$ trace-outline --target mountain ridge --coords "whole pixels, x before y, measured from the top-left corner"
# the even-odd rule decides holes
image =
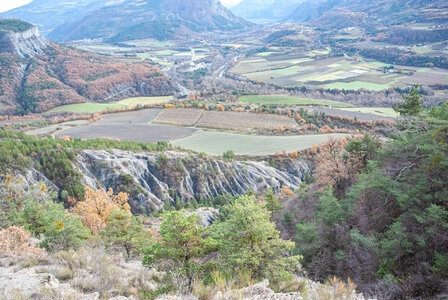
[[[75,4],[67,1],[55,2],[55,18],[51,17],[49,5],[55,1],[37,0],[26,6],[1,14],[2,17],[22,18],[26,21],[33,21],[42,27],[46,37],[52,40],[62,42],[71,40],[92,39],[101,38],[107,40],[111,39],[120,40],[124,36],[129,36],[129,32],[135,34],[130,39],[140,39],[139,33],[144,32],[143,38],[149,38],[164,39],[176,37],[184,37],[196,33],[202,33],[206,31],[225,31],[250,28],[254,25],[241,18],[237,17],[217,0],[192,0],[188,1],[174,0],[124,0],[118,1],[92,0],[83,0]]]
[[[58,105],[80,103],[88,101],[103,102],[133,96],[169,95],[175,91],[174,85],[163,73],[159,68],[148,62],[133,63],[96,54],[83,52],[48,41],[40,36],[36,27],[32,26],[28,29],[19,32],[7,31],[0,31],[0,114],[22,114],[48,111]]]
[[[284,21],[299,22],[307,22],[322,26],[342,28],[343,27],[361,25],[367,27],[398,25],[413,21],[422,22],[437,22],[442,23],[447,21],[446,12],[448,5],[445,1],[437,0],[414,0],[410,1],[400,0],[377,0],[366,2],[358,0],[309,0],[302,3],[291,15],[284,19]],[[427,12],[431,9],[431,13]]]

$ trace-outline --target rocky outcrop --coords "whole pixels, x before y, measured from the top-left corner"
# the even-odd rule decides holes
[[[47,47],[48,43],[44,38],[40,37],[37,27],[33,27],[29,29],[21,32],[4,31],[0,31],[0,52],[4,52],[13,53],[22,58],[28,58],[43,54],[45,48]]]
[[[166,201],[174,204],[179,201],[188,202],[193,200],[212,199],[218,196],[229,194],[233,196],[243,195],[249,191],[257,193],[265,193],[270,187],[277,193],[283,185],[288,187],[292,190],[298,189],[305,177],[312,169],[311,163],[303,159],[292,159],[287,162],[278,163],[276,168],[272,167],[265,161],[232,161],[228,162],[214,158],[202,157],[197,154],[179,151],[139,153],[117,150],[82,150],[73,162],[75,166],[83,176],[83,183],[97,189],[110,187],[117,191],[127,192],[130,196],[130,205],[135,213],[148,213],[160,210]],[[27,182],[31,185],[42,182],[56,191],[56,186],[41,173],[33,168],[24,173]],[[202,209],[197,212],[203,226],[211,224],[216,216],[218,211]]]
[[[332,299],[359,300],[365,300],[364,296],[349,288],[345,288],[345,284],[335,285],[336,286],[320,284],[304,278],[298,278],[303,284],[303,292],[277,293],[269,288],[269,281],[265,280],[256,284],[237,290],[231,290],[224,292],[219,291],[213,295],[209,295],[209,299],[214,300],[235,300],[239,299],[244,300],[298,300],[313,299],[317,300]],[[157,298],[157,300],[197,300],[197,297],[190,295],[174,296],[168,295],[164,295]]]
[[[34,268],[23,269],[15,272],[14,268],[0,268],[0,299],[7,299],[68,299],[91,300],[95,300],[99,299],[99,293],[85,294],[80,293],[67,284],[60,284],[58,280],[53,274],[45,273],[36,273]]]
[[[283,171],[269,166],[267,162],[244,161],[235,161],[229,162],[213,159],[200,158],[199,156],[184,152],[170,151],[163,154],[157,153],[138,154],[124,151],[101,151],[85,150],[78,157],[75,163],[83,175],[85,183],[95,188],[111,187],[116,191],[122,183],[121,177],[125,174],[129,175],[141,188],[141,193],[136,194],[130,204],[135,209],[143,207],[147,212],[161,209],[165,200],[175,204],[177,199],[187,202],[193,199],[207,199],[228,193],[235,196],[244,194],[250,190],[257,193],[264,192],[270,187],[277,192],[284,185],[293,190],[298,188],[305,176],[311,170],[311,166],[306,160],[293,160]]]

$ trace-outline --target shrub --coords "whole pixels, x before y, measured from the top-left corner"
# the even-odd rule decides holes
[[[10,256],[16,257],[33,256],[39,256],[45,254],[45,250],[37,247],[36,245],[30,244],[30,234],[24,231],[23,227],[12,226],[5,229],[0,230],[0,254]]]

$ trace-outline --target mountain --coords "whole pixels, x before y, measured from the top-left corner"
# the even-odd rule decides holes
[[[0,114],[18,114],[47,111],[57,106],[65,104],[81,103],[87,101],[104,102],[135,95],[163,95],[172,94],[174,90],[172,82],[165,77],[159,68],[147,62],[133,63],[115,58],[80,51],[50,42],[41,37],[36,27],[28,23],[17,20],[6,20],[0,19]]]
[[[92,11],[106,5],[111,0],[75,0],[77,1],[69,0],[34,0],[28,4],[0,14],[1,17],[6,18],[15,18],[37,25],[41,33],[45,36],[53,29],[69,20],[75,20],[80,18]]]
[[[244,0],[231,9],[234,14],[240,17],[251,20],[281,20],[289,16],[297,7],[299,5],[304,1],[302,0]]]
[[[443,23],[448,21],[448,3],[443,0],[375,0],[371,1],[355,0],[308,0],[300,5],[285,21],[302,22],[308,22],[323,26],[340,28],[359,25],[367,27],[384,26],[403,24],[415,21],[421,23]]]
[[[7,17],[22,18],[27,21],[38,24],[42,28],[49,39],[57,41],[64,41],[84,39],[102,38],[107,40],[120,41],[127,39],[154,38],[162,40],[177,37],[184,37],[189,34],[217,30],[230,30],[247,28],[254,25],[234,15],[217,0],[117,0],[113,1],[99,0],[66,1],[44,0],[36,0],[28,5],[8,12],[0,16]]]

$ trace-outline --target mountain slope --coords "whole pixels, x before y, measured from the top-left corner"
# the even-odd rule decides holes
[[[75,0],[77,1],[69,0],[33,0],[31,3],[0,14],[1,17],[8,18],[17,18],[37,25],[44,36],[48,34],[53,29],[69,20],[75,20],[84,16],[88,13],[105,5],[111,0]]]
[[[287,21],[302,22],[306,21],[324,26],[343,27],[357,25],[363,25],[367,27],[371,27],[385,25],[393,25],[406,23],[414,21],[421,22],[431,22],[440,23],[448,21],[447,10],[448,12],[448,5],[446,1],[440,0],[376,0],[372,1],[354,0],[308,0],[299,6],[290,16],[286,18]]]
[[[172,94],[174,90],[172,82],[165,77],[160,69],[147,62],[132,63],[91,53],[82,52],[47,41],[38,35],[37,28],[27,23],[14,20],[18,24],[22,24],[24,29],[14,30],[5,30],[0,21],[0,114],[20,114],[34,112],[43,112],[63,104],[81,103],[87,101],[104,102],[135,95],[161,95]]]
[[[289,16],[291,12],[303,1],[301,0],[244,0],[237,5],[231,9],[234,14],[240,17],[252,20],[280,20],[285,18]]]
[[[98,38],[119,40],[123,37],[135,39],[144,38],[152,37],[159,39],[171,38],[175,33],[179,36],[189,32],[201,32],[217,30],[227,30],[242,29],[252,26],[252,24],[234,15],[217,0],[192,0],[188,1],[178,0],[126,0],[114,5],[104,6],[87,14],[82,18],[69,23],[61,24],[47,36],[52,40],[61,41]]]

